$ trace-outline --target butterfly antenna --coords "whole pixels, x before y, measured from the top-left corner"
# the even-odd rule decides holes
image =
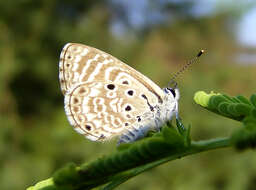
[[[182,67],[179,71],[175,73],[168,84],[168,88],[169,87],[173,84],[173,88],[176,88],[177,84],[177,82],[175,80],[178,76],[186,70],[191,64],[195,63],[202,54],[205,53],[205,50],[200,50],[198,54],[192,59]]]

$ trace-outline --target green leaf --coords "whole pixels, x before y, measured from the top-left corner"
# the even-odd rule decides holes
[[[241,103],[241,101],[236,97],[231,97],[233,102],[236,103]]]
[[[218,111],[223,115],[226,116],[230,116],[230,114],[228,110],[229,103],[225,102],[221,101],[223,102],[219,101],[218,107]]]
[[[199,91],[195,93],[194,97],[194,101],[198,104],[204,107],[208,107],[209,105],[209,101],[212,96],[219,95],[217,94],[213,92],[212,92],[209,94],[208,94],[203,91]]]
[[[251,94],[250,101],[256,109],[256,94],[253,94],[252,96]]]
[[[184,137],[184,144],[187,148],[188,147],[191,145],[191,139],[190,134],[191,126],[189,125],[184,135],[185,139]]]
[[[215,95],[211,92],[210,94],[205,94],[207,93],[201,91],[197,93],[196,94],[194,98],[198,104],[202,105],[202,101],[203,102],[205,103],[204,99],[207,99],[207,103],[205,108],[213,112],[221,115],[227,117],[234,119],[239,121],[250,115],[251,112],[253,107],[249,100],[245,98],[246,97],[240,95],[235,97],[231,97],[227,95],[223,94],[219,94]],[[255,99],[256,97],[252,96],[250,101],[254,101],[254,97]]]
[[[228,113],[234,117],[236,118],[240,116],[240,114],[241,113],[237,112],[236,107],[237,104],[235,103],[231,103],[233,104],[229,104],[227,108]]]
[[[236,103],[237,102],[233,100],[232,97],[229,96],[225,94],[221,94],[228,102],[232,103]]]
[[[255,148],[256,146],[256,130],[249,130],[245,128],[237,131],[232,134],[231,140],[235,145],[236,148],[240,150],[243,150],[247,148]]]
[[[248,99],[241,95],[236,96],[236,98],[242,103],[246,104],[250,106],[252,105]]]
[[[232,142],[234,143],[236,148],[240,150],[243,150],[247,148],[256,148],[256,117],[255,117],[252,115],[250,115],[243,120],[244,126],[245,124],[244,128],[241,129],[234,132],[231,137]]]
[[[252,111],[252,107],[246,104],[243,104],[239,103],[241,104],[236,104],[235,108],[237,113],[238,113],[242,116],[246,116],[250,115],[251,111]]]
[[[181,119],[180,118],[176,118],[176,125],[180,134],[183,135],[184,135],[185,131],[186,133],[186,128],[185,127],[181,121]]]
[[[164,127],[162,131],[164,139],[168,144],[176,146],[183,146],[184,144],[184,140],[183,138],[174,128]]]
[[[29,190],[57,190],[57,187],[55,186],[52,178],[48,178],[50,179],[47,179],[37,183],[37,184],[26,189]]]
[[[147,143],[145,147],[150,154],[151,155],[155,157],[160,157],[158,156],[163,155],[165,154],[169,151],[170,147],[168,143],[161,137],[162,138],[156,137],[154,138],[153,138],[149,141]]]
[[[210,102],[211,107],[217,108],[218,110],[218,106],[223,103],[228,104],[228,101],[224,96],[220,95],[216,95],[211,97],[209,102]]]
[[[56,172],[55,173],[53,177],[54,182],[56,186],[61,186],[65,186],[65,189],[62,187],[64,189],[62,190],[66,190],[73,189],[72,184],[74,184],[78,182],[79,180],[78,169],[77,171],[76,166],[74,163],[70,163]]]
[[[122,143],[124,144],[119,144],[121,145],[117,146],[117,150],[121,151],[124,150],[128,149],[131,145],[131,143]]]
[[[256,118],[256,109],[253,109],[251,112],[252,117]]]

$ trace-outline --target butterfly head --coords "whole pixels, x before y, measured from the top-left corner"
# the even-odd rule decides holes
[[[168,87],[163,89],[165,94],[166,94],[169,100],[169,96],[172,100],[173,98],[175,101],[179,101],[178,100],[180,96],[178,88],[174,87],[176,88],[172,88]]]
[[[162,108],[162,112],[164,113],[163,118],[164,121],[171,120],[174,114],[176,114],[176,118],[178,115],[178,101],[180,96],[179,91],[177,87],[171,88],[172,87],[167,87],[163,89],[163,91],[165,95]]]

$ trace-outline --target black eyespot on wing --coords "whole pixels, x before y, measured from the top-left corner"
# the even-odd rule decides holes
[[[134,92],[133,90],[130,90],[126,93],[129,93],[127,94],[131,96],[135,93]]]
[[[85,93],[86,91],[87,90],[83,87],[80,88],[78,93],[81,94]]]
[[[113,84],[108,84],[107,87],[110,91],[111,90],[115,89],[115,85]]]
[[[142,94],[141,97],[145,99],[147,99],[146,95],[144,94]]]
[[[126,111],[130,111],[131,110],[131,106],[127,105],[125,108]]]
[[[129,119],[131,119],[132,118],[130,114],[128,114],[125,116]]]
[[[73,99],[73,103],[76,104],[79,102],[79,99],[75,97]]]
[[[101,134],[99,138],[100,139],[105,139],[106,138],[104,134]]]
[[[92,130],[91,129],[91,126],[89,125],[87,125],[85,126],[88,131]]]

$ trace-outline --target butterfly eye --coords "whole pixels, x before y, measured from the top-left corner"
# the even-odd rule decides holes
[[[167,93],[171,92],[174,97],[176,97],[176,95],[175,90],[174,90],[171,88],[166,88],[163,90]]]
[[[176,97],[176,94],[174,90],[173,89],[169,89],[173,96]]]

